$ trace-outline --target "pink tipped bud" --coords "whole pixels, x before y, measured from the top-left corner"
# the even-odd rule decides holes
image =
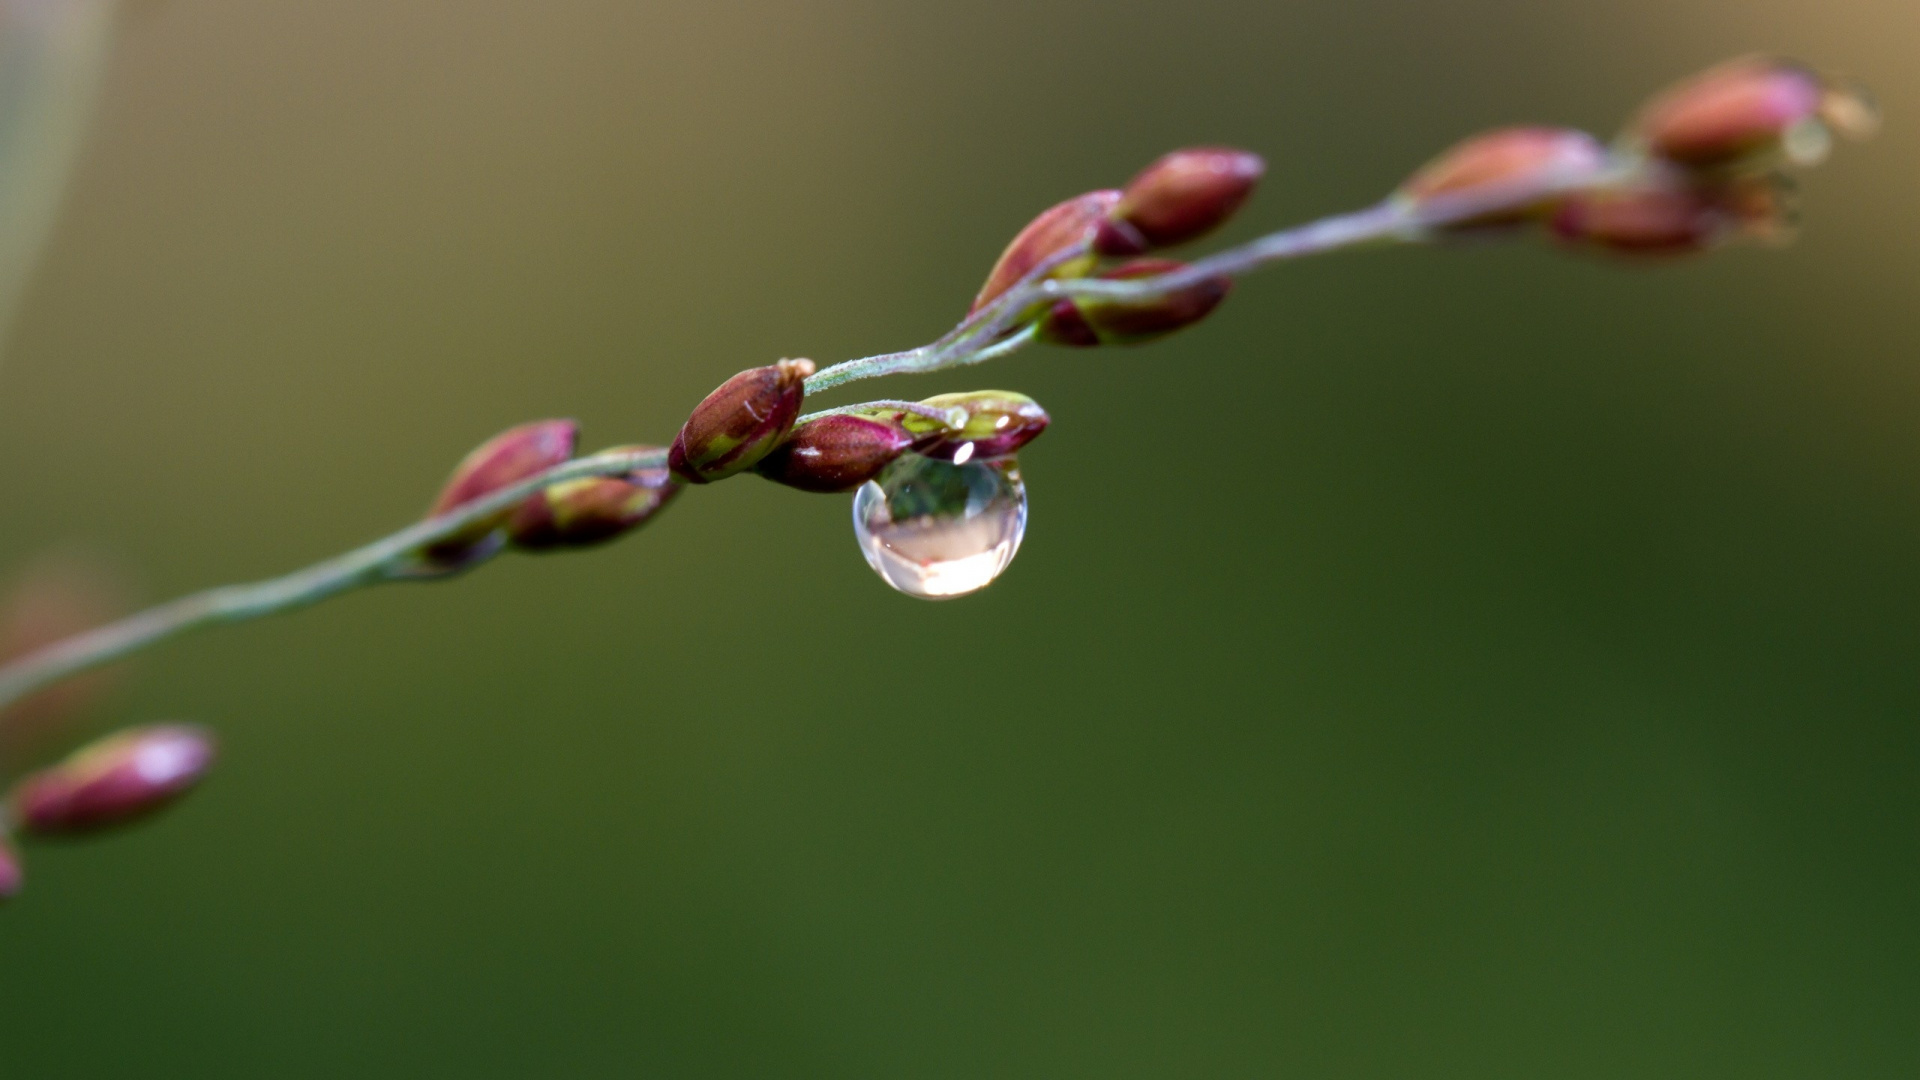
[[[789,438],[759,462],[754,469],[768,479],[805,491],[824,493],[849,491],[872,479],[913,444],[916,438],[894,419],[898,412],[876,415],[837,414],[819,418],[795,429]]]
[[[923,415],[906,413],[894,414],[915,439],[914,451],[923,456],[964,464],[968,461],[1008,457],[1042,434],[1050,424],[1050,417],[1034,399],[1011,391],[985,390],[934,396],[919,403],[940,411],[961,410],[967,419],[957,430]]]
[[[1098,297],[1076,297],[1058,300],[1039,324],[1039,338],[1057,344],[1084,347],[1099,345],[1137,343],[1155,339],[1195,323],[1210,313],[1227,296],[1233,282],[1224,276],[1215,276],[1147,300],[1117,300]],[[1123,280],[1151,277],[1184,269],[1183,263],[1160,259],[1136,259],[1099,274],[1100,279]]]
[[[693,483],[706,483],[731,476],[754,465],[786,436],[799,412],[804,395],[804,380],[816,371],[812,360],[784,359],[775,364],[741,372],[723,384],[697,406],[677,436],[669,451],[669,465],[676,476]]]
[[[4,836],[0,836],[0,901],[5,901],[17,895],[22,888],[24,875],[22,865],[16,850]]]
[[[1021,231],[1001,254],[969,310],[976,311],[1012,287],[1043,261],[1070,249],[1079,248],[1086,253],[1067,260],[1049,272],[1048,277],[1065,278],[1082,276],[1095,265],[1090,246],[1096,233],[1120,198],[1119,191],[1102,190],[1088,193],[1060,203],[1040,214]]]
[[[1790,207],[1777,177],[1737,177],[1707,185],[1658,173],[1634,184],[1579,193],[1567,199],[1552,221],[1553,232],[1564,242],[1630,256],[1676,256],[1705,251],[1737,236],[1779,240],[1787,229]]]
[[[589,546],[609,541],[644,524],[683,488],[664,465],[631,472],[622,477],[587,477],[551,485],[540,495],[521,504],[507,525],[509,541],[523,550],[538,551]],[[639,452],[656,451],[656,446],[625,446],[613,450]]]
[[[24,778],[12,792],[12,808],[15,821],[24,832],[46,835],[86,832],[135,820],[166,806],[195,786],[209,770],[215,755],[214,740],[207,730],[193,725],[158,725],[124,730],[90,744],[57,765]]]
[[[1512,127],[1483,133],[1460,142],[1424,166],[1399,188],[1394,199],[1416,212],[1444,199],[1470,201],[1477,197],[1499,198],[1511,192],[1518,205],[1450,224],[1450,230],[1512,225],[1550,212],[1568,186],[1599,177],[1609,165],[1607,151],[1593,136],[1579,130],[1548,127]],[[1535,190],[1546,193],[1530,197]]]
[[[1208,147],[1177,150],[1158,159],[1128,182],[1096,244],[1102,254],[1121,256],[1182,244],[1210,232],[1231,217],[1251,194],[1266,170],[1263,158],[1250,152],[1230,148]]]
[[[1877,125],[1877,115],[1865,96],[1855,90],[1834,85],[1818,73],[1792,62],[1766,57],[1746,57],[1712,68],[1659,94],[1642,111],[1627,131],[1628,142],[1664,159],[1695,169],[1739,168],[1783,157],[1797,164],[1812,164],[1825,157],[1834,130],[1857,138],[1870,134]]]
[[[578,436],[578,423],[570,419],[536,421],[509,429],[475,448],[461,461],[429,511],[428,517],[439,515],[563,463],[573,456]],[[496,552],[502,541],[499,531],[515,511],[511,508],[465,527],[460,533],[428,548],[423,569],[442,572],[463,568]]]

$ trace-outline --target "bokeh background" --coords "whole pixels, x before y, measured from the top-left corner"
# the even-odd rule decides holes
[[[996,385],[1037,396],[1056,424],[1025,456],[1033,525],[1015,566],[983,595],[935,606],[889,593],[856,552],[846,503],[745,480],[691,493],[642,534],[594,555],[506,559],[456,584],[385,589],[159,649],[97,722],[190,718],[218,726],[227,754],[211,785],[161,821],[111,840],[31,850],[28,891],[0,917],[0,1072],[9,1077],[660,1076],[983,1077],[1911,1077],[1920,1071],[1920,144],[1920,9],[1909,0],[1081,2],[934,4],[709,0],[699,3],[163,0],[126,10],[92,131],[0,364],[0,564],[75,545],[114,558],[151,598],[282,571],[388,531],[418,513],[460,453],[510,422],[577,415],[589,446],[668,438],[687,408],[727,374],[789,354],[832,360],[919,343],[951,325],[1008,235],[1045,204],[1120,180],[1171,146],[1228,141],[1268,155],[1269,181],[1230,238],[1366,203],[1458,135],[1522,119],[1612,129],[1648,91],[1727,55],[1776,49],[1866,78],[1880,93],[1887,129],[1807,178],[1802,241],[1649,270],[1521,247],[1344,255],[1261,274],[1204,326],[1143,350],[1050,352],[880,389],[898,397]]]

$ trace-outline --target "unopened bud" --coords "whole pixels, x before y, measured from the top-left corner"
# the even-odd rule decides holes
[[[1777,240],[1786,235],[1791,209],[1779,178],[1768,176],[1740,176],[1713,183],[1694,183],[1658,172],[1635,183],[1578,193],[1566,200],[1552,221],[1553,232],[1564,242],[1632,256],[1674,256],[1702,252],[1737,237]]]
[[[957,429],[920,414],[894,413],[908,432],[915,436],[914,451],[924,456],[964,464],[968,461],[1008,457],[1043,433],[1051,421],[1047,413],[1032,397],[998,389],[939,395],[919,403],[936,410],[962,410],[966,420]]]
[[[120,617],[128,610],[123,588],[106,566],[72,554],[42,556],[20,572],[0,600],[0,661],[12,660]],[[0,775],[32,759],[117,681],[117,671],[101,670],[63,680],[0,709]]]
[[[1130,181],[1099,235],[1096,248],[1103,254],[1121,256],[1182,244],[1208,233],[1231,217],[1249,197],[1266,170],[1264,160],[1251,152],[1230,148],[1208,147],[1176,150],[1155,161]]]
[[[84,832],[135,820],[160,809],[186,793],[203,778],[216,756],[213,738],[207,730],[193,725],[157,725],[124,730],[88,745],[59,764],[24,778],[12,792],[12,817],[23,832],[46,835]]]
[[[510,541],[521,549],[533,551],[589,546],[610,540],[642,525],[680,492],[682,485],[665,466],[654,466],[616,477],[585,477],[555,484],[518,506],[506,528]],[[602,453],[658,451],[656,446],[623,446]]]
[[[1011,242],[998,259],[970,309],[976,311],[1012,287],[1043,261],[1078,245],[1085,253],[1068,259],[1047,273],[1050,278],[1080,277],[1093,268],[1095,260],[1091,252],[1093,237],[1121,197],[1117,190],[1101,190],[1084,194],[1055,205],[1032,220]]]
[[[17,852],[4,835],[0,835],[0,901],[8,900],[17,895],[23,884],[23,868]]]
[[[1548,127],[1512,127],[1487,132],[1461,141],[1421,168],[1395,192],[1394,201],[1414,212],[1440,201],[1514,194],[1519,205],[1482,214],[1445,226],[1457,230],[1510,225],[1541,216],[1552,209],[1568,188],[1599,176],[1608,168],[1608,151],[1592,136],[1579,130]]]
[[[790,436],[757,464],[754,470],[770,480],[805,491],[827,493],[853,490],[874,477],[916,441],[914,437],[894,417],[907,414],[890,412],[876,415],[838,414],[821,417],[795,429]]]
[[[571,419],[537,421],[509,429],[475,448],[460,462],[428,513],[429,517],[447,513],[471,501],[564,463],[573,456],[578,436],[578,424]],[[513,507],[474,523],[425,550],[422,572],[445,572],[466,567],[495,553],[503,541],[498,531],[514,513]]]
[[[1689,168],[1709,170],[1757,165],[1782,157],[1796,164],[1812,164],[1822,159],[1830,148],[1833,131],[1860,138],[1877,128],[1877,113],[1861,92],[1834,84],[1815,71],[1788,61],[1767,57],[1747,57],[1712,68],[1661,93],[1644,108],[1625,134],[1627,144]]]
[[[799,412],[804,395],[804,380],[816,371],[811,359],[784,359],[775,364],[741,372],[715,390],[695,408],[669,449],[669,464],[674,474],[692,483],[706,483],[731,476],[754,465],[786,436]]]
[[[1230,278],[1215,276],[1150,298],[1121,300],[1095,296],[1071,297],[1057,301],[1038,325],[1039,339],[1058,344],[1083,347],[1143,342],[1166,335],[1205,318],[1226,296],[1233,285]],[[1099,274],[1102,280],[1126,280],[1157,276],[1184,269],[1184,263],[1159,259],[1135,259]]]

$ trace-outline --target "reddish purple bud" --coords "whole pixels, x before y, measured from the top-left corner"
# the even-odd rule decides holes
[[[914,443],[915,436],[892,418],[901,414],[889,413],[882,415],[835,414],[814,420],[800,427],[755,466],[756,471],[770,480],[805,491],[827,493],[853,490],[872,478]]]
[[[1058,204],[1039,215],[1020,232],[1002,253],[969,310],[976,311],[1009,289],[1045,259],[1077,246],[1087,249],[1085,255],[1069,259],[1048,273],[1049,278],[1081,277],[1093,267],[1095,261],[1088,246],[1120,197],[1119,191],[1101,190],[1081,195]]]
[[[509,429],[475,448],[461,461],[427,514],[434,517],[570,460],[578,439],[578,423],[570,419],[536,421]],[[427,549],[424,569],[446,571],[462,568],[495,553],[501,543],[498,531],[515,512],[511,508],[464,528],[460,533]]]
[[[924,415],[908,413],[894,413],[903,427],[916,438],[913,450],[923,456],[963,464],[970,460],[984,460],[1010,456],[1044,432],[1051,418],[1033,398],[1010,391],[985,390],[934,396],[919,403],[937,410],[961,409],[967,418],[958,431]]]
[[[775,364],[741,372],[723,384],[697,406],[677,436],[669,451],[669,465],[676,475],[692,483],[706,483],[731,476],[754,465],[785,437],[798,415],[804,395],[804,380],[816,371],[812,360],[784,359]]]
[[[1735,168],[1783,157],[1797,164],[1812,164],[1824,157],[1830,146],[1832,130],[1858,137],[1869,135],[1878,123],[1873,107],[1860,92],[1836,86],[1819,74],[1796,63],[1769,57],[1747,57],[1723,64],[1684,81],[1656,96],[1642,111],[1627,131],[1627,141],[1657,156],[1694,169]]]
[[[1665,173],[1657,173],[1632,185],[1597,189],[1569,197],[1552,220],[1553,233],[1564,242],[1630,256],[1679,256],[1707,250],[1737,236],[1778,240],[1786,231],[1790,208],[1777,178],[1768,176],[1736,177],[1716,183],[1697,183]]]
[[[1217,307],[1231,289],[1232,281],[1224,276],[1214,276],[1148,300],[1118,300],[1095,297],[1076,297],[1058,300],[1039,324],[1039,338],[1056,344],[1084,347],[1106,344],[1130,344],[1154,339],[1197,322]],[[1151,277],[1184,269],[1184,263],[1161,259],[1136,259],[1101,273],[1099,279],[1124,280]]]
[[[23,886],[23,868],[17,852],[4,836],[0,836],[0,901],[5,901],[17,895]]]
[[[187,792],[203,778],[215,758],[214,740],[206,729],[190,725],[158,725],[124,730],[87,745],[59,764],[22,779],[11,795],[13,817],[23,832],[47,835],[85,832],[136,820],[164,807]]]
[[[1608,166],[1608,152],[1593,136],[1579,130],[1548,127],[1512,127],[1483,133],[1456,144],[1416,172],[1395,194],[1396,201],[1416,210],[1443,199],[1471,199],[1478,195],[1497,197],[1505,191],[1523,196],[1534,187],[1552,192],[1507,210],[1491,212],[1446,226],[1457,229],[1510,225],[1541,216],[1555,207],[1567,185],[1600,176]]]
[[[1123,256],[1181,244],[1208,233],[1231,217],[1251,194],[1266,170],[1264,160],[1252,152],[1222,147],[1180,149],[1161,157],[1133,178],[1124,189],[1107,226],[1101,230],[1096,246],[1103,255]]]
[[[540,495],[518,506],[506,529],[510,540],[515,546],[532,551],[589,546],[610,540],[642,525],[680,492],[682,485],[664,465],[635,471],[620,477],[586,477],[551,485]],[[647,446],[623,446],[608,451],[652,452],[659,448]]]

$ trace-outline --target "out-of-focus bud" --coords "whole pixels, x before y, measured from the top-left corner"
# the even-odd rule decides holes
[[[586,477],[551,485],[542,494],[519,505],[506,528],[510,540],[517,547],[532,551],[589,546],[605,542],[644,524],[683,488],[664,465],[632,472],[622,477]],[[613,448],[609,451],[650,452],[659,448],[639,445]]]
[[[23,868],[17,852],[5,836],[0,836],[0,901],[8,900],[17,895],[23,884]]]
[[[783,359],[772,365],[742,371],[707,396],[693,411],[669,449],[669,465],[674,474],[694,484],[724,479],[753,466],[786,436],[797,416],[804,396],[804,381],[815,372],[815,364],[809,359]]]
[[[1084,194],[1055,205],[1032,220],[1012,241],[997,260],[969,311],[976,311],[1006,291],[1043,261],[1077,245],[1088,245],[1121,197],[1117,190],[1101,190]],[[1049,278],[1067,278],[1082,276],[1092,269],[1095,259],[1089,246],[1085,254],[1068,259],[1048,273]]]
[[[1592,135],[1573,129],[1546,127],[1511,127],[1483,133],[1458,143],[1421,168],[1395,192],[1394,200],[1414,212],[1441,200],[1493,197],[1508,191],[1523,195],[1534,187],[1551,192],[1509,209],[1489,212],[1446,226],[1452,230],[1480,229],[1512,225],[1544,215],[1557,205],[1566,187],[1600,176],[1608,167],[1608,152]]]
[[[757,472],[770,480],[805,491],[827,493],[851,490],[870,480],[915,442],[915,438],[895,417],[909,414],[887,412],[872,415],[838,414],[815,419],[798,428],[754,467]]]
[[[80,833],[132,821],[158,810],[186,793],[204,777],[215,757],[215,741],[206,729],[191,725],[157,725],[123,730],[94,742],[58,764],[24,778],[11,794],[13,820],[23,833],[45,835]]]
[[[0,604],[0,660],[12,660],[60,640],[111,621],[127,612],[126,590],[106,566],[77,555],[50,555],[33,561],[17,575]],[[64,680],[0,710],[0,775],[33,761],[69,722],[81,716],[118,679],[119,669],[107,669]]]
[[[427,514],[431,517],[446,513],[480,497],[564,463],[572,457],[578,440],[578,422],[566,418],[533,422],[508,429],[471,451],[459,464]],[[499,531],[515,512],[510,508],[470,525],[461,532],[426,549],[421,570],[426,573],[447,572],[467,567],[495,553],[503,541]]]
[[[1073,297],[1057,301],[1038,325],[1039,339],[1057,344],[1083,347],[1144,342],[1171,333],[1206,317],[1226,296],[1233,285],[1230,278],[1215,276],[1147,300],[1120,300],[1097,297]],[[1159,259],[1137,259],[1100,273],[1101,280],[1125,280],[1162,275],[1183,269],[1183,263]]]
[[[1822,160],[1830,148],[1833,131],[1862,138],[1877,128],[1877,114],[1865,95],[1856,89],[1836,85],[1817,72],[1790,61],[1761,56],[1734,60],[1688,79],[1656,96],[1632,123],[1623,138],[1628,145],[1690,168],[1708,170],[1766,164],[1780,157],[1802,166]]]
[[[963,410],[966,420],[957,430],[931,418],[912,413],[893,413],[901,425],[915,438],[914,451],[924,456],[964,464],[968,461],[1008,457],[1043,433],[1051,419],[1037,401],[1018,393],[997,389],[939,395],[919,403],[937,410]]]
[[[1676,256],[1705,251],[1737,236],[1776,241],[1788,236],[1791,208],[1783,182],[1776,176],[1737,176],[1711,183],[1692,183],[1665,173],[1655,173],[1633,184],[1602,188],[1569,197],[1552,220],[1552,231],[1564,242],[1631,256]]]
[[[1250,152],[1221,146],[1176,150],[1155,161],[1129,182],[1098,236],[1095,247],[1104,255],[1124,256],[1185,243],[1213,230],[1233,215],[1248,198],[1266,171],[1263,159]]]

